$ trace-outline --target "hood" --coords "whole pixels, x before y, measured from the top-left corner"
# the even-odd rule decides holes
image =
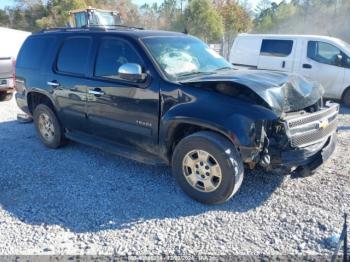
[[[314,104],[322,97],[324,90],[322,86],[316,83],[307,81],[306,79],[298,75],[279,72],[256,70],[226,70],[226,71],[209,75],[200,76],[181,82],[184,83],[195,83],[226,82],[235,83],[245,88],[249,89],[257,95],[278,115],[280,115],[285,112],[296,111],[306,108]]]

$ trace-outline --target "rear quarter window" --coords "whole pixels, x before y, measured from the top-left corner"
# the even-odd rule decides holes
[[[270,56],[285,57],[291,54],[293,46],[293,40],[278,40],[264,39],[262,42],[260,53],[261,55]]]
[[[69,38],[65,40],[59,52],[57,60],[57,66],[56,64],[57,71],[70,74],[79,75],[83,75],[85,74],[88,62],[90,50],[92,45],[92,39],[89,37],[72,37],[74,38]]]
[[[19,53],[16,64],[17,67],[22,68],[36,70],[40,69],[40,68],[43,63],[45,56],[53,44],[55,39],[54,37],[29,37],[24,43]]]

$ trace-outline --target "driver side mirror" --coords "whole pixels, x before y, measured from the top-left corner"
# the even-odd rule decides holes
[[[122,65],[121,65],[118,70],[118,74],[120,78],[126,80],[136,82],[142,82],[146,80],[147,74],[143,73],[142,74],[142,69],[140,65],[135,63],[126,63]]]
[[[338,65],[338,66],[342,65],[343,56],[341,54],[337,54],[339,55],[336,55],[336,65]]]

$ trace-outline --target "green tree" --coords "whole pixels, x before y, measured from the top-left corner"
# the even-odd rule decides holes
[[[293,1],[289,3],[283,1],[279,4],[272,2],[268,8],[266,8],[267,1],[262,1],[262,5],[257,7],[259,11],[258,16],[254,19],[255,26],[254,31],[259,32],[268,33],[266,32],[273,33],[282,33],[287,27],[283,24],[291,18],[296,16],[301,10],[297,4]]]
[[[175,25],[177,20],[181,14],[181,10],[178,7],[178,1],[176,0],[164,0],[164,2],[160,5],[159,10],[159,28],[162,29],[167,30],[171,30],[175,29]]]
[[[118,10],[124,22],[128,25],[134,26],[138,26],[140,23],[140,15],[138,7],[129,0],[116,0],[114,6],[113,4],[113,9]]]
[[[187,6],[185,10],[184,14],[179,24],[183,24],[186,29],[189,33],[198,37],[202,39],[207,42],[212,42],[217,41],[221,39],[223,35],[224,27],[222,18],[215,9],[213,3],[209,0],[191,0]]]
[[[156,29],[159,27],[158,22],[159,19],[158,14],[158,7],[157,3],[155,3],[151,5],[147,4],[145,4],[140,7],[140,25],[143,27],[147,28]]]
[[[86,2],[83,0],[49,0],[47,4],[48,15],[36,20],[36,24],[40,27],[42,28],[53,27],[61,27],[66,25],[68,21],[69,13],[70,10],[78,9],[79,8],[83,8],[87,6]]]
[[[0,26],[2,26],[6,27],[10,25],[10,18],[8,14],[5,10],[0,10]]]
[[[214,2],[218,11],[221,16],[223,20],[225,34],[224,32],[224,37],[223,46],[224,46],[222,54],[227,58],[229,48],[232,46],[234,39],[238,33],[247,32],[252,27],[252,23],[250,15],[247,11],[238,1],[234,0],[222,0]]]

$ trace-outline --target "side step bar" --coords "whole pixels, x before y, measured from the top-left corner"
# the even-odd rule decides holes
[[[99,138],[95,136],[75,131],[69,131],[64,135],[69,139],[79,143],[94,147],[106,152],[127,158],[146,164],[151,165],[159,165],[164,166],[169,164],[167,161],[152,154],[147,152],[142,152],[130,146],[121,145],[104,139]]]

